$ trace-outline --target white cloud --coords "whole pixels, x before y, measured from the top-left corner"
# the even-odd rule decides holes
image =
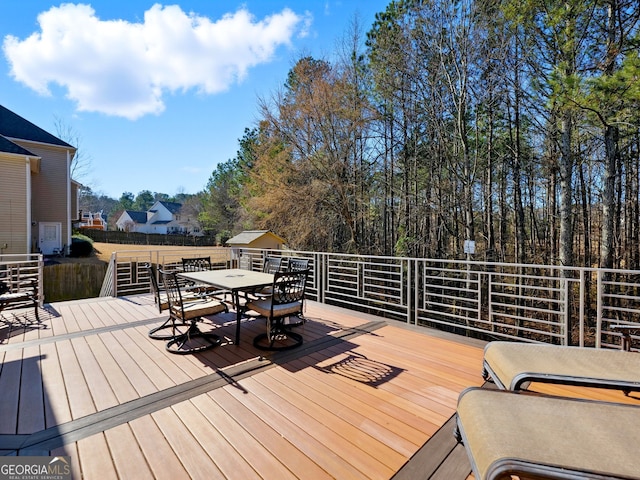
[[[145,12],[142,24],[119,20],[100,21],[90,5],[62,4],[38,15],[40,30],[23,40],[10,36],[5,37],[3,45],[4,53],[11,66],[11,76],[44,96],[50,94],[49,86],[54,83],[66,88],[68,97],[76,102],[78,110],[99,112],[134,119],[150,113],[159,113],[164,110],[163,93],[194,89],[209,95],[227,90],[233,83],[242,81],[251,67],[271,61],[278,46],[291,44],[292,36],[305,36],[311,17],[300,16],[287,9],[258,21],[244,8],[213,21],[206,17],[186,13],[177,5],[167,6],[155,5]]]

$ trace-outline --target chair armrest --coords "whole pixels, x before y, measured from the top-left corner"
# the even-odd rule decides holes
[[[631,346],[632,340],[631,335],[640,335],[640,326],[630,325],[612,325],[611,330],[618,333],[622,336],[622,349],[625,351],[631,351]]]

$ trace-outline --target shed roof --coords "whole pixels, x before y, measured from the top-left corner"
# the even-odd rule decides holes
[[[6,137],[66,147],[74,149],[76,148],[32,123],[1,105],[0,106],[0,135]]]
[[[228,240],[226,244],[241,245],[248,245],[260,238],[266,235],[272,236],[276,239],[281,243],[286,242],[282,238],[269,230],[251,230],[249,231],[244,231],[233,237]]]

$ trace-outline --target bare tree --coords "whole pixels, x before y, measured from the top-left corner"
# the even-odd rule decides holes
[[[76,131],[74,127],[58,116],[54,114],[54,124],[56,131],[56,135],[62,140],[76,148],[76,152],[71,164],[71,178],[80,183],[84,184],[88,183],[88,176],[92,170],[92,158],[82,146],[82,139],[80,134]]]

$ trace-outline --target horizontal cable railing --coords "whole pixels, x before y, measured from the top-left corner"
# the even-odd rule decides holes
[[[487,339],[505,339],[568,345],[614,347],[620,344],[620,336],[612,332],[611,326],[615,324],[640,325],[640,271],[481,262],[457,260],[353,255],[303,251],[213,247],[183,250],[131,251],[114,254],[112,273],[112,295],[122,296],[149,291],[148,272],[141,267],[147,262],[166,268],[180,266],[182,257],[209,256],[215,269],[242,265],[253,270],[261,270],[267,256],[279,256],[283,259],[281,268],[286,269],[290,258],[309,259],[310,274],[307,289],[307,298],[323,303],[340,306],[420,326],[432,327],[464,335]]]

